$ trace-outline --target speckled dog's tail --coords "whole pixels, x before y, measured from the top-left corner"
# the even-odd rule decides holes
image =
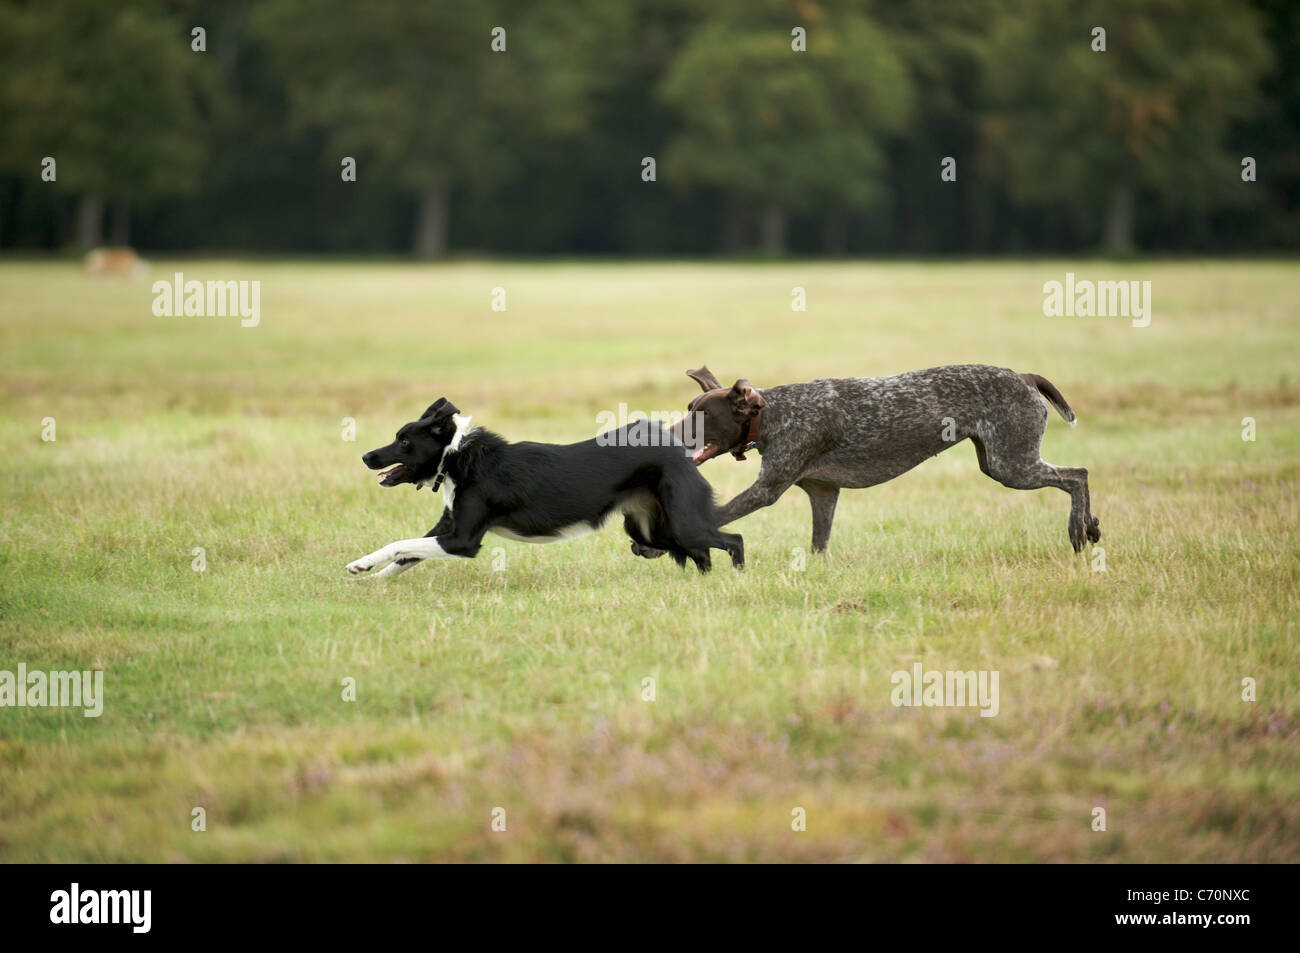
[[[1072,426],[1076,426],[1076,415],[1058,389],[1049,381],[1040,375],[1029,373],[1019,375],[1028,385],[1044,397],[1049,404],[1055,408],[1062,418]]]

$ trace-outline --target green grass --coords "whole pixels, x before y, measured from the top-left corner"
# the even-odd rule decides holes
[[[0,669],[103,669],[107,699],[98,720],[69,709],[0,708],[0,859],[12,861],[623,860],[1300,861],[1300,653],[1297,649],[1300,268],[1293,263],[647,264],[458,263],[440,266],[188,261],[153,264],[153,276],[262,280],[261,326],[244,330],[236,318],[154,318],[149,283],[92,278],[65,264],[0,264],[0,472]],[[704,576],[632,557],[617,529],[568,544],[533,548],[490,538],[479,560],[426,563],[392,581],[345,579],[347,561],[433,525],[440,507],[429,494],[381,490],[357,458],[441,394],[510,439],[585,440],[602,409],[680,409],[696,388],[681,372],[706,361],[725,381],[746,375],[759,387],[822,376],[867,376],[968,360],[1041,373],[1058,385],[1081,416],[1073,431],[1053,415],[1043,446],[1046,460],[1089,467],[1107,571],[1069,550],[1065,493],[1009,491],[982,476],[967,443],[887,485],[842,496],[830,556],[798,561],[811,536],[807,501],[798,490],[742,522],[749,568]],[[1152,280],[1155,319],[1143,330],[1120,318],[1043,318],[1041,284],[1070,270],[1084,277]],[[890,674],[917,661],[928,669],[999,670],[1001,712],[892,707]],[[712,462],[702,470],[724,500],[754,479],[759,460]],[[809,312],[791,314],[791,287],[807,288]],[[42,418],[57,419],[57,441],[41,442]],[[496,286],[507,289],[507,312],[489,309]],[[206,808],[207,831],[191,831],[193,807]],[[791,831],[793,808],[807,810],[807,832]],[[1240,439],[1245,416],[1257,419],[1258,440]],[[356,442],[341,440],[342,418],[356,418]],[[191,570],[192,548],[206,549],[207,571]],[[1241,700],[1244,677],[1258,682],[1258,701]],[[491,830],[493,808],[506,808],[507,831]],[[1096,806],[1107,809],[1107,831],[1090,829]],[[356,679],[357,701],[342,701],[342,679]],[[656,701],[641,700],[644,678],[656,679]]]

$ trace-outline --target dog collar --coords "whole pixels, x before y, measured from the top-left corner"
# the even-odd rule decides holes
[[[749,420],[745,436],[739,449],[731,450],[732,454],[737,460],[742,461],[746,460],[745,452],[757,447],[756,441],[761,422],[762,412],[760,408]]]
[[[453,414],[456,429],[452,439],[441,455],[439,465],[431,489],[436,495],[446,475],[445,470],[449,455],[458,451],[464,437],[468,430],[472,417]]]

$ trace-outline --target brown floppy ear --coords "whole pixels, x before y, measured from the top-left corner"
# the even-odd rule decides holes
[[[705,365],[698,369],[685,371],[687,375],[698,383],[705,392],[716,389],[720,389],[722,386],[713,373]]]
[[[754,417],[766,404],[763,398],[747,379],[738,379],[729,392],[728,396],[737,415],[744,418]]]

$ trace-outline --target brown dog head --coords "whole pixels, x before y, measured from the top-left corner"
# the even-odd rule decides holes
[[[765,407],[765,401],[747,379],[738,379],[731,388],[723,387],[707,366],[685,372],[700,385],[704,393],[696,397],[688,406],[690,426],[685,442],[692,450],[692,459],[698,465],[722,453],[740,451],[743,447],[750,422]]]

